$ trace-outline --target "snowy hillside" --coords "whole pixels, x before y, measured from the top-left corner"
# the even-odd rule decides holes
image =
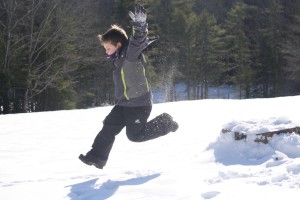
[[[0,200],[105,200],[132,200],[136,199],[151,200],[186,200],[209,199],[221,200],[272,199],[286,198],[293,200],[299,199],[300,179],[300,136],[294,133],[290,134],[280,134],[272,137],[267,144],[255,142],[250,135],[247,139],[239,140],[234,140],[233,132],[237,131],[251,135],[259,133],[293,127],[300,125],[300,109],[298,105],[300,101],[300,96],[268,99],[234,100],[202,100],[155,104],[150,119],[163,112],[169,112],[180,125],[178,131],[152,141],[141,143],[132,143],[126,137],[124,130],[118,135],[106,167],[102,170],[82,164],[78,159],[79,153],[85,153],[89,150],[94,138],[102,126],[102,122],[112,107],[104,107],[82,110],[78,110],[7,115],[0,115]],[[225,134],[220,131],[225,127],[233,131]]]

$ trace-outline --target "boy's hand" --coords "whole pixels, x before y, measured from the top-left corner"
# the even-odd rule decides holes
[[[130,10],[129,15],[130,16],[133,22],[138,23],[142,25],[146,24],[146,20],[147,16],[145,8],[141,5],[140,4],[136,4],[135,7],[135,13],[131,12]]]

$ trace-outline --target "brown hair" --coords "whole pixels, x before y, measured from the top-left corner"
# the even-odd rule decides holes
[[[121,41],[122,46],[123,44],[124,46],[128,39],[128,37],[124,29],[117,25],[111,25],[111,28],[107,30],[104,34],[100,34],[98,35],[98,39],[99,39],[101,43],[111,42],[115,47],[119,41],[120,43]]]

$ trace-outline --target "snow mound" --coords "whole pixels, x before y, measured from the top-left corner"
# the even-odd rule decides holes
[[[271,137],[268,138],[268,143],[258,142],[254,140],[261,136],[256,135],[268,132],[299,127],[297,123],[292,121],[286,117],[273,117],[265,120],[258,120],[254,119],[245,121],[231,121],[224,125],[219,137],[212,143],[207,148],[214,150],[215,157],[216,161],[226,164],[243,164],[247,165],[252,164],[258,164],[270,159],[278,154],[285,155],[289,158],[296,158],[300,157],[300,135],[295,133],[287,134],[275,134]],[[237,140],[235,138],[237,133],[242,135],[244,137]],[[276,157],[280,160],[284,160],[282,156]]]

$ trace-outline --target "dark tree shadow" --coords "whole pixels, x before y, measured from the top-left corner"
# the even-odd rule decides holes
[[[94,188],[95,183],[96,183],[99,178],[96,178],[91,180],[76,184],[68,186],[69,187],[71,187],[70,193],[68,195],[71,199],[72,200],[94,200],[92,199],[103,200],[107,199],[112,196],[113,196],[115,192],[120,188],[118,187],[129,185],[140,185],[160,176],[160,172],[155,174],[149,175],[130,179],[121,181],[116,181],[108,180],[101,185],[100,188]]]

